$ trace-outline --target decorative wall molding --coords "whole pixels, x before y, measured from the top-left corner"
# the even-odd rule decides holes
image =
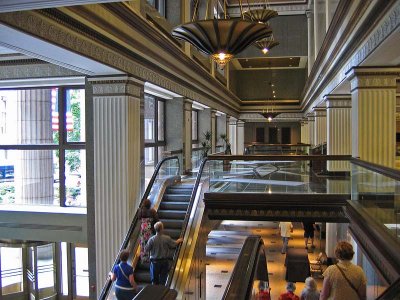
[[[92,83],[93,89],[93,96],[120,96],[124,95],[128,96],[132,96],[139,99],[143,97],[144,89],[144,83],[137,82],[136,80],[133,80],[128,77],[122,77],[118,76],[113,79],[109,77],[103,78],[99,77],[95,78],[90,78],[88,81]]]
[[[64,68],[63,67],[47,63],[36,60],[29,60],[29,64],[7,65],[2,65],[0,62],[0,80],[24,79],[37,78],[62,77],[81,76],[83,75],[75,71]]]

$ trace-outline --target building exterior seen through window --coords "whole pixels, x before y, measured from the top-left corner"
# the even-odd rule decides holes
[[[85,122],[85,89],[78,87],[53,88],[16,90],[0,90],[0,204],[6,204],[78,206],[86,207],[86,183]]]

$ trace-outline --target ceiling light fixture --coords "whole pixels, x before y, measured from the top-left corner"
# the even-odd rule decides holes
[[[256,41],[263,39],[271,35],[272,31],[267,24],[244,20],[242,6],[242,0],[239,0],[240,8],[242,15],[242,19],[230,19],[227,13],[227,0],[224,0],[224,12],[220,15],[218,2],[216,6],[216,16],[211,20],[208,13],[210,5],[215,3],[211,0],[204,0],[206,9],[205,20],[199,20],[198,15],[199,3],[203,0],[195,0],[192,22],[179,25],[172,30],[172,36],[178,39],[186,41],[193,45],[200,51],[208,55],[222,68],[233,59],[235,55],[241,52]]]
[[[257,41],[256,42],[255,44],[257,48],[259,48],[262,52],[263,54],[267,54],[270,50],[271,49],[276,46],[280,43],[274,40],[273,34],[270,35],[270,36],[261,40]]]
[[[270,19],[275,17],[279,15],[278,14],[277,11],[271,9],[269,4],[267,0],[265,0],[264,6],[263,4],[260,8],[252,9],[248,1],[248,10],[245,12],[243,14],[244,19],[250,21],[254,22],[267,24],[267,23]]]

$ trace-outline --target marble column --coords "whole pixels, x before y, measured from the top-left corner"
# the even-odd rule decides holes
[[[243,155],[244,153],[244,122],[240,120],[238,120],[237,123],[237,150],[236,154],[239,155]]]
[[[229,140],[231,144],[231,150],[233,155],[237,154],[237,121],[235,118],[231,117],[229,119],[229,129],[230,133],[229,136]]]
[[[352,114],[352,156],[374,163],[385,166],[395,168],[396,138],[396,79],[400,74],[400,68],[368,68],[358,67],[350,70],[347,74],[351,84]]]
[[[315,50],[314,31],[314,26],[313,13],[307,9],[306,14],[307,18],[308,34],[308,74],[310,74],[313,65],[315,60]]]
[[[325,37],[326,31],[326,17],[325,0],[314,0],[314,48],[315,46],[314,51],[315,58],[317,57],[322,44]]]
[[[326,102],[327,116],[327,155],[351,155],[351,137],[352,133],[351,128],[351,95],[326,95],[324,98]],[[328,161],[327,170],[331,172],[344,171],[350,171],[350,165],[348,162],[334,161]]]
[[[92,85],[93,95],[93,127],[94,161],[94,203],[95,225],[95,234],[93,246],[96,254],[97,293],[99,293],[104,283],[105,276],[111,268],[115,258],[118,254],[119,248],[126,234],[133,216],[140,202],[141,178],[143,174],[141,161],[144,162],[143,119],[144,83],[134,78],[122,75],[105,77],[91,78],[87,81]]]
[[[309,142],[312,148],[313,147],[316,145],[315,142],[315,133],[314,135],[315,127],[315,118],[314,114],[308,114],[307,117],[308,121],[309,133]]]
[[[314,141],[315,145],[318,146],[323,144],[326,143],[326,109],[324,108],[315,108],[314,114],[315,116],[314,136],[315,134]]]
[[[15,202],[19,204],[44,205],[50,205],[54,204],[54,181],[53,150],[21,150],[16,152],[17,156],[15,166],[15,191],[16,195]],[[16,136],[16,144],[53,144],[53,140],[51,114],[51,107],[52,89],[33,89],[31,90],[17,90],[17,97]]]
[[[217,133],[217,129],[216,110],[211,110],[211,135],[212,133],[211,142],[211,152],[212,154],[216,152]]]
[[[194,102],[188,99],[184,99],[184,108],[183,141],[183,164],[182,169],[184,173],[188,173],[192,168],[192,103]]]

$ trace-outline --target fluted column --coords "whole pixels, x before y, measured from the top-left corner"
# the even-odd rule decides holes
[[[15,203],[24,204],[52,205],[54,201],[53,150],[21,150],[17,152],[17,157],[15,167],[15,190],[16,196]],[[33,89],[31,90],[17,90],[17,108],[16,125],[17,129],[16,144],[52,144],[53,140],[51,122],[52,89]]]
[[[322,44],[325,37],[326,31],[326,17],[325,4],[325,0],[314,0],[314,44],[315,46],[314,51],[315,57],[317,57]]]
[[[233,155],[236,154],[237,154],[237,121],[235,118],[231,117],[229,119],[229,129],[230,133],[229,136],[229,140],[231,144],[231,150]]]
[[[314,31],[314,27],[313,12],[312,12],[308,10],[306,12],[307,19],[308,33],[308,74],[310,74],[313,65],[315,60],[315,50]]]
[[[192,159],[191,161],[192,155],[192,103],[194,102],[188,99],[184,99],[184,122],[183,127],[184,125],[183,132],[183,172],[185,173],[189,172],[192,168]]]
[[[244,153],[244,122],[240,120],[238,120],[237,123],[237,155],[243,155]]]
[[[211,153],[215,153],[216,151],[217,132],[216,123],[216,110],[211,110],[211,132],[212,136],[211,143]]]
[[[352,111],[352,155],[366,161],[390,167],[395,167],[396,129],[396,79],[400,73],[400,68],[360,68],[352,68],[348,74],[351,85]]]
[[[309,142],[312,148],[313,147],[316,145],[315,142],[315,133],[314,135],[315,129],[315,116],[312,114],[308,114],[310,115],[307,115],[309,131]]]
[[[351,126],[351,95],[326,95],[325,97],[327,113],[327,155],[351,155],[351,137],[352,133]],[[350,166],[348,162],[334,161],[328,161],[327,170],[332,172],[343,171],[350,171]]]
[[[143,137],[143,111],[144,83],[126,76],[93,78],[89,80],[93,87],[93,132],[94,154],[94,203],[95,225],[95,242],[97,285],[97,292],[101,290],[105,277],[112,265],[134,214],[140,201],[140,192],[142,171],[141,166],[144,146]]]
[[[314,112],[315,118],[315,122],[314,135],[315,133],[314,141],[316,146],[326,143],[326,109],[324,108],[316,108]]]

